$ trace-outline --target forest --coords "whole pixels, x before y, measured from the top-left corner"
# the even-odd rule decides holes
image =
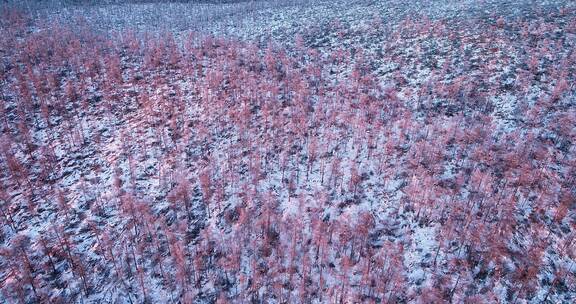
[[[576,302],[576,3],[552,0],[540,6],[528,0],[507,6],[495,0],[472,1],[447,12],[419,0],[403,8],[398,0],[385,3],[314,0],[307,4],[251,1],[225,4],[166,3],[83,6],[0,4],[0,303],[561,303]],[[148,23],[171,18],[171,13],[180,14],[167,27]],[[186,9],[204,13],[189,18]]]

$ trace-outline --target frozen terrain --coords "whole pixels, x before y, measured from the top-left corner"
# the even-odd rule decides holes
[[[576,3],[569,1],[325,1],[206,1],[202,2],[110,1],[93,3],[86,1],[7,2],[0,9],[0,303],[571,303],[576,301],[576,54]]]

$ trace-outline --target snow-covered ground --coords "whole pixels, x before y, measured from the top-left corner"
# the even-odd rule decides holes
[[[2,217],[0,285],[4,302],[171,303],[253,302],[276,303],[376,302],[393,303],[572,303],[576,296],[574,161],[576,10],[570,1],[250,1],[226,4],[158,3],[29,7],[30,19],[21,28],[9,18],[0,24],[7,34],[1,38],[2,151]]]

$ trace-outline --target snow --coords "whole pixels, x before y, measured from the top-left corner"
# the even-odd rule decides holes
[[[121,169],[122,191],[130,191],[134,179],[136,199],[149,206],[159,219],[154,228],[163,247],[168,246],[164,229],[172,230],[182,246],[188,246],[187,234],[194,235],[190,243],[193,248],[204,239],[194,231],[211,231],[222,240],[219,245],[224,249],[235,240],[236,230],[226,217],[243,204],[244,196],[252,196],[251,208],[258,209],[269,192],[278,203],[281,216],[278,227],[297,217],[302,221],[302,241],[314,238],[313,226],[317,217],[336,226],[358,225],[361,214],[373,214],[376,221],[367,245],[377,248],[387,245],[402,246],[401,267],[412,295],[420,294],[422,288],[433,286],[435,274],[447,275],[455,285],[456,273],[447,266],[450,259],[467,257],[467,248],[453,252],[453,245],[439,244],[442,223],[427,220],[410,204],[406,188],[414,174],[404,167],[418,149],[413,141],[423,141],[432,146],[441,144],[426,136],[430,116],[441,134],[452,123],[459,129],[457,115],[477,111],[471,106],[463,106],[447,96],[418,104],[419,90],[425,83],[451,85],[459,76],[470,82],[478,78],[488,86],[498,88],[488,96],[495,110],[489,114],[500,135],[505,136],[521,126],[520,100],[532,106],[552,89],[545,75],[530,84],[526,97],[507,88],[515,84],[514,76],[522,62],[520,55],[523,45],[507,45],[503,29],[490,37],[474,18],[493,20],[495,11],[507,16],[523,16],[539,9],[532,2],[468,1],[352,1],[282,1],[248,2],[218,5],[189,3],[75,6],[71,7],[47,7],[37,11],[37,18],[75,26],[82,22],[103,32],[112,32],[130,28],[159,34],[172,31],[182,45],[190,30],[241,41],[236,47],[249,54],[251,49],[242,42],[253,42],[285,48],[291,58],[302,56],[302,64],[317,60],[311,55],[302,55],[294,43],[296,33],[324,59],[341,46],[346,52],[361,50],[378,85],[375,96],[396,84],[396,70],[407,80],[398,93],[398,100],[416,113],[410,119],[413,130],[407,130],[399,120],[389,124],[391,135],[406,142],[395,148],[395,155],[380,156],[389,135],[376,134],[377,147],[368,161],[369,146],[364,144],[366,133],[359,132],[361,112],[352,108],[342,111],[336,102],[327,112],[335,112],[343,126],[308,127],[319,134],[321,153],[307,172],[309,138],[294,145],[303,152],[288,155],[288,163],[284,171],[275,152],[261,148],[260,153],[271,152],[269,163],[259,184],[246,190],[240,186],[249,178],[252,151],[242,146],[243,134],[229,121],[217,121],[214,116],[227,112],[230,105],[208,82],[206,75],[191,76],[164,69],[140,75],[144,80],[136,84],[126,84],[116,89],[126,93],[109,114],[102,105],[108,100],[96,101],[80,119],[69,121],[63,117],[52,117],[53,128],[48,131],[44,122],[31,133],[35,143],[50,142],[49,131],[56,140],[53,145],[57,160],[50,173],[53,185],[42,185],[37,200],[44,210],[37,216],[30,216],[28,210],[18,210],[16,217],[22,231],[34,240],[51,230],[51,224],[64,222],[52,195],[43,196],[53,187],[63,189],[72,209],[68,214],[72,219],[63,229],[72,236],[76,252],[92,265],[102,266],[97,241],[86,220],[96,221],[100,229],[110,231],[118,255],[129,260],[130,216],[124,215],[113,183],[116,169]],[[114,278],[116,270],[95,268],[94,294],[82,296],[79,280],[72,280],[70,271],[61,270],[61,282],[77,282],[62,289],[51,287],[50,294],[92,303],[141,301],[138,278],[134,273],[126,282]],[[150,302],[176,302],[183,290],[169,288],[157,271],[148,251],[136,260],[150,272],[145,278]],[[421,15],[442,21],[456,33],[458,41],[425,30],[399,34],[403,17]],[[234,184],[224,185],[222,206],[206,205],[196,176],[211,164],[215,182],[235,180]],[[321,72],[330,90],[339,84],[348,89],[354,65],[362,62],[359,56],[344,56],[352,62],[327,64]],[[190,138],[173,138],[174,129],[164,118],[177,84],[183,92],[183,119],[177,127],[190,129]],[[175,186],[180,175],[191,182],[192,212],[187,215],[167,199],[168,192]],[[204,277],[200,289],[194,289],[196,303],[210,303],[223,289],[218,280]],[[551,276],[553,267],[571,268],[574,259],[563,254],[547,252],[542,259],[548,262],[537,276]],[[439,180],[453,183],[466,163],[447,159],[440,170]],[[311,280],[318,281],[319,269],[323,270],[327,286],[340,287],[337,271],[314,263]],[[80,144],[65,129],[65,122],[84,127],[81,136],[88,138],[100,135],[100,143]],[[506,303],[511,283],[505,279],[492,279],[493,291]],[[143,68],[124,55],[122,62],[125,83]],[[16,184],[8,188],[13,206],[27,206],[27,198]],[[507,246],[519,252],[531,243],[518,230]],[[342,258],[353,249],[341,248],[328,257],[335,269],[343,269]],[[526,223],[535,212],[531,200],[515,215],[519,223]],[[145,91],[152,97],[153,113],[147,112],[135,99]],[[254,141],[278,134],[277,130],[254,127]],[[472,189],[467,180],[455,204],[472,200]],[[351,190],[352,169],[355,165],[363,176],[357,191]],[[239,270],[249,276],[255,275],[248,256],[242,256]],[[95,99],[100,92],[100,76],[96,76],[87,96]],[[573,290],[551,294],[550,301],[560,301],[574,296]],[[323,98],[310,97],[313,106],[336,99],[331,90]],[[551,248],[555,248],[567,234],[557,231],[550,236]],[[350,276],[350,285],[361,286],[358,265]],[[533,301],[540,301],[551,288],[542,283]],[[542,1],[536,5],[547,10],[565,1]],[[204,103],[209,99],[224,106],[209,113]],[[341,159],[337,168],[343,173],[336,181],[332,174],[335,157]],[[286,106],[282,113],[288,122],[298,108]],[[25,164],[33,163],[20,147],[16,157]],[[260,111],[255,110],[248,124],[259,125]],[[292,193],[285,181],[297,177],[296,188]],[[443,75],[438,72],[445,64],[457,67]],[[202,58],[205,69],[216,63],[213,58]],[[572,95],[559,102],[569,108],[573,106]],[[384,157],[387,166],[382,173],[376,157]],[[323,142],[329,131],[335,132],[336,141]],[[105,216],[97,215],[96,203],[103,204]],[[170,268],[172,259],[164,248],[166,268]],[[531,193],[519,193],[516,198],[522,203]],[[507,259],[510,271],[517,268],[515,259]],[[481,265],[475,265],[468,275],[478,275]],[[461,152],[456,149],[442,157],[456,157]],[[152,82],[154,77],[170,81],[159,85]],[[201,126],[208,127],[207,139],[201,136]],[[373,26],[374,18],[382,18],[381,27]],[[31,164],[33,174],[38,174],[40,166]],[[216,267],[211,276],[224,277]],[[71,267],[62,259],[57,268]],[[562,166],[548,168],[566,174]],[[566,43],[573,45],[574,37],[566,36]],[[265,296],[269,291],[263,286],[258,292]],[[84,194],[81,179],[90,187]],[[86,17],[85,22],[74,19],[78,14]],[[347,125],[349,115],[358,125]],[[484,280],[477,288],[490,288]],[[181,232],[177,227],[178,223],[188,226]],[[432,265],[439,245],[437,265]],[[255,227],[257,218],[250,218],[250,224]],[[160,227],[165,218],[169,228]],[[231,290],[242,286],[232,282]],[[334,233],[334,243],[342,238]],[[6,173],[3,186],[10,182]],[[323,302],[314,297],[311,302]]]

